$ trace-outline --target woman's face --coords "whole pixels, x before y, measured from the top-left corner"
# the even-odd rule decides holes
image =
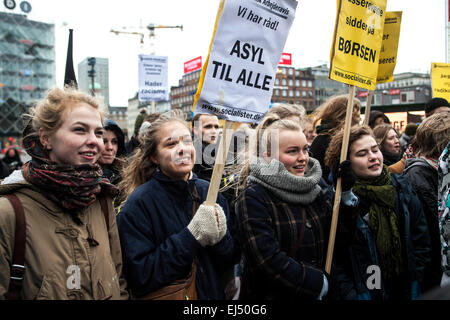
[[[155,163],[159,165],[161,171],[169,177],[175,180],[183,180],[187,181],[195,162],[195,151],[189,130],[181,123],[175,121],[167,123],[161,127],[158,133],[159,139],[156,156],[151,156],[151,160]]]
[[[58,164],[78,165],[85,164],[94,164],[99,158],[104,147],[103,140],[103,136],[104,130],[102,126],[100,112],[88,104],[82,102],[78,102],[69,109],[64,116],[63,123],[56,132],[49,136],[45,135],[41,128],[39,132],[41,143],[48,151],[50,159]]]
[[[106,130],[103,137],[104,149],[101,154],[101,156],[99,160],[99,163],[103,165],[109,165],[113,163],[115,159],[118,149],[118,140],[116,135],[113,131],[109,130]]]
[[[265,158],[269,163],[274,158],[280,161],[290,173],[296,176],[304,176],[307,165],[309,161],[308,146],[306,138],[303,132],[300,131],[286,130],[281,129],[278,134],[279,140],[277,154],[269,156],[265,152]]]
[[[352,115],[352,126],[357,125],[361,122],[361,118],[360,109],[358,108],[354,108]]]
[[[304,125],[304,129],[303,131],[306,137],[308,143],[311,145],[316,136],[316,134],[314,130],[313,124],[308,122]]]
[[[9,149],[8,152],[8,156],[12,158],[13,157],[15,156],[16,152],[14,149]]]
[[[388,133],[385,140],[382,145],[383,149],[391,153],[399,153],[400,147],[399,140],[396,131],[393,129],[391,129]]]
[[[381,173],[383,168],[383,156],[381,152],[377,143],[373,137],[369,135],[366,135],[352,143],[349,149],[349,156],[351,163],[352,168],[355,174],[358,178],[367,179],[378,177]]]

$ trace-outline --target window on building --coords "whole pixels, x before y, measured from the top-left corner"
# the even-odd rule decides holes
[[[286,86],[287,82],[286,83],[286,79],[282,79],[282,85],[285,86]]]
[[[279,89],[276,89],[275,91],[275,95],[278,96],[279,96]]]
[[[282,74],[284,74],[285,76],[286,72],[286,68],[281,68],[282,70]]]
[[[293,80],[291,79],[289,79],[289,86],[293,86]]]
[[[293,75],[294,70],[291,68],[290,68],[288,72],[289,75]]]
[[[279,85],[280,83],[279,79],[277,77],[275,80],[275,85]]]
[[[287,96],[287,90],[282,90],[282,96],[285,97]]]
[[[305,97],[306,97],[307,93],[306,95],[306,91],[302,91],[302,96]]]
[[[300,85],[300,80],[298,79],[296,79],[296,83],[295,81],[297,87],[301,86]]]
[[[312,85],[312,81],[310,80],[308,80],[308,87],[310,87],[311,89]]]
[[[293,97],[294,95],[293,90],[289,90],[289,97]]]
[[[300,91],[298,90],[296,90],[296,97],[300,97],[301,95]]]
[[[306,87],[306,80],[302,80],[302,86],[305,87]]]

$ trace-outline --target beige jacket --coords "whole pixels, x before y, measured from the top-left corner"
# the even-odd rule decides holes
[[[25,270],[21,299],[55,299],[59,300],[96,299],[127,299],[126,283],[122,275],[122,256],[115,214],[110,198],[108,199],[109,215],[109,235],[106,226],[106,222],[98,200],[84,210],[79,216],[84,225],[76,225],[68,214],[63,212],[60,207],[45,197],[29,183],[24,181],[17,183],[9,184],[0,186],[0,194],[15,192],[25,210],[26,229]],[[0,196],[0,299],[5,299],[9,286],[10,270],[15,234],[15,214],[12,206],[8,199]],[[90,244],[87,240],[89,235],[98,242],[97,246]]]

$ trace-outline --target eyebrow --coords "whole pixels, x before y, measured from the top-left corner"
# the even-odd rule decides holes
[[[188,134],[185,135],[184,135],[177,137],[169,137],[164,140],[163,141],[163,142],[172,141],[176,141],[180,139],[180,138],[184,138],[188,137],[190,138],[192,137]]]
[[[73,122],[72,126],[79,125],[83,126],[83,127],[87,128],[91,127],[88,124],[83,122],[78,121],[74,123]],[[102,129],[102,130],[104,129],[103,126],[99,126],[95,128],[95,130]]]
[[[375,144],[373,145],[368,148],[360,149],[355,152],[356,153],[358,153],[362,151],[366,151],[375,147],[378,147],[378,144]]]

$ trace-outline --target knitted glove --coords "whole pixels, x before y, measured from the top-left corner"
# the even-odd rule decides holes
[[[187,227],[188,229],[194,237],[200,244],[203,248],[207,245],[214,245],[219,237],[219,230],[217,222],[215,212],[214,214],[215,207],[203,205],[202,203],[196,212],[196,213],[191,221]]]
[[[339,164],[339,166],[337,172],[333,172],[333,180],[334,186],[336,186],[338,177],[341,177],[341,181],[342,191],[347,191],[351,189],[354,185],[356,181],[356,177],[351,167],[351,162],[348,160],[346,160]]]
[[[225,236],[227,229],[227,222],[226,217],[223,210],[220,205],[216,203],[215,206],[215,210],[217,214],[219,222],[218,225],[219,235],[218,233],[218,238],[217,242],[218,242]]]

